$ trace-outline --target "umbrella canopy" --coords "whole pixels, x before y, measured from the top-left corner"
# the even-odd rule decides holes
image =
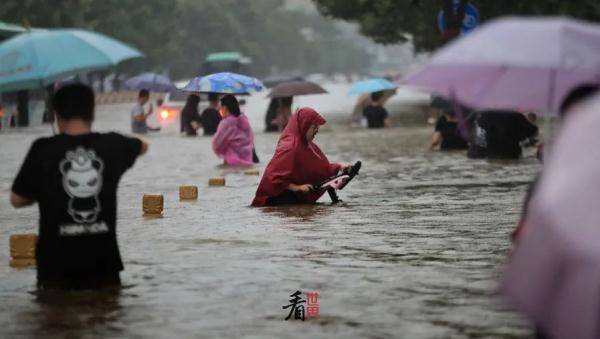
[[[140,74],[129,79],[125,83],[125,87],[128,89],[137,90],[146,89],[150,91],[157,92],[169,92],[175,88],[175,87],[171,80],[167,77],[163,75],[148,72]]]
[[[600,95],[576,106],[569,114],[550,155],[545,161],[543,173],[529,206],[523,230],[506,269],[501,286],[501,291],[516,308],[528,316],[544,333],[548,338],[570,338],[587,339],[600,338],[600,328],[597,323],[600,318],[600,290],[597,285],[600,280],[600,247],[597,242],[600,237],[600,210],[597,205],[600,200],[600,159],[595,151],[600,147],[600,140],[597,135],[600,128]]]
[[[245,94],[262,90],[264,86],[258,79],[234,73],[224,72],[204,76],[200,76],[193,79],[181,90],[191,92],[212,93],[235,94]]]
[[[309,81],[292,81],[279,84],[272,89],[267,97],[274,98],[288,97],[302,95],[319,94],[328,93],[324,88],[317,84]]]
[[[124,60],[143,56],[141,52],[116,40],[101,34],[82,30],[70,29],[39,31],[24,33],[7,40],[0,44],[0,91],[6,91],[37,88],[45,86],[67,76],[83,71],[97,70],[113,66]]]
[[[398,87],[394,83],[382,78],[374,78],[355,83],[350,89],[348,93],[349,95],[356,94],[371,93],[380,91],[396,89]]]
[[[278,75],[280,76],[272,76],[265,78],[262,79],[262,83],[268,88],[272,88],[281,83],[295,81],[303,81],[304,79],[302,76],[298,75],[289,75],[285,76]]]
[[[560,103],[567,93],[576,86],[583,83],[597,83],[600,79],[600,25],[563,18],[550,17],[540,18],[507,17],[493,21],[470,34],[460,38],[438,51],[423,69],[402,79],[404,83],[424,88],[443,96],[455,98],[468,106],[487,109],[534,111],[556,114]]]

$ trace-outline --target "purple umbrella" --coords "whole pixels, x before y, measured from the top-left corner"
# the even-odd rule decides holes
[[[546,160],[542,177],[529,206],[526,222],[516,248],[511,257],[502,282],[501,291],[517,309],[525,314],[550,338],[587,339],[600,338],[600,209],[597,205],[600,201],[600,139],[597,134],[600,127],[600,95],[581,104],[568,114],[567,120],[557,139],[551,155]]]
[[[404,83],[424,88],[439,95],[456,99],[465,105],[477,108],[542,112],[549,114],[557,114],[558,105],[570,90],[583,83],[597,83],[600,79],[600,25],[563,18],[549,17],[537,18],[509,17],[492,21],[470,34],[460,38],[438,51],[423,69],[402,79]]]
[[[175,89],[175,87],[171,80],[167,77],[163,75],[147,72],[149,73],[143,73],[128,79],[125,83],[125,86],[127,89],[136,90],[146,89],[152,92],[169,92]]]

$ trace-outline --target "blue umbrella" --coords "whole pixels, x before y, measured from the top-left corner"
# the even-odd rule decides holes
[[[396,89],[398,87],[394,83],[382,78],[373,78],[355,83],[349,90],[348,95],[356,94],[371,93],[380,91]]]
[[[124,60],[144,56],[141,52],[116,40],[101,34],[82,30],[70,29],[60,29],[56,30],[36,31],[21,34],[7,40],[0,44],[0,91],[8,91],[37,88],[49,85],[56,81],[79,72],[103,69],[115,65]]]
[[[182,90],[190,92],[215,93],[240,94],[245,94],[262,90],[264,86],[258,79],[234,73],[222,72],[192,79]]]
[[[171,80],[166,76],[154,73],[146,72],[148,73],[143,73],[128,79],[124,84],[127,89],[136,90],[146,89],[150,91],[157,92],[169,92],[175,88],[175,87]]]

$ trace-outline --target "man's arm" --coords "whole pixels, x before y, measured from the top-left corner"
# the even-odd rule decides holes
[[[148,151],[149,145],[146,141],[140,139],[141,143],[141,146],[140,155],[142,155],[146,153]]]
[[[383,107],[381,107],[383,115],[384,121],[384,127],[387,128],[391,127],[391,120],[388,111]]]
[[[153,107],[151,103],[149,106],[148,112],[144,112],[143,107],[138,112],[138,114],[134,114],[133,116],[134,120],[139,121],[137,122],[142,122],[146,121],[148,117],[152,114],[153,110]]]
[[[389,117],[388,117],[384,119],[384,127],[387,128],[391,127],[391,121]]]
[[[442,141],[442,137],[440,132],[436,131],[435,131],[432,136],[432,138],[429,149],[432,150],[434,150]]]
[[[13,192],[11,192],[10,198],[10,202],[13,207],[18,208],[29,206],[33,204],[34,202],[33,200],[26,198],[20,195]]]
[[[114,143],[116,148],[120,150],[115,158],[117,160],[116,164],[121,172],[124,172],[133,166],[135,162],[138,157],[144,154],[148,151],[149,145],[146,141],[138,137],[134,137],[126,136],[116,133],[110,133],[115,138]]]
[[[153,113],[153,105],[150,103],[149,105],[148,112],[144,114],[145,118],[147,118],[149,116]]]

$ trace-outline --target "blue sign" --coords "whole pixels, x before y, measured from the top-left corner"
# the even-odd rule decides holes
[[[472,4],[468,3],[465,7],[465,15],[461,29],[461,34],[466,34],[472,31],[478,26],[480,19],[478,11]],[[444,12],[442,9],[438,14],[438,27],[441,33],[445,31]],[[459,0],[454,0],[453,6],[455,12],[458,10]]]

